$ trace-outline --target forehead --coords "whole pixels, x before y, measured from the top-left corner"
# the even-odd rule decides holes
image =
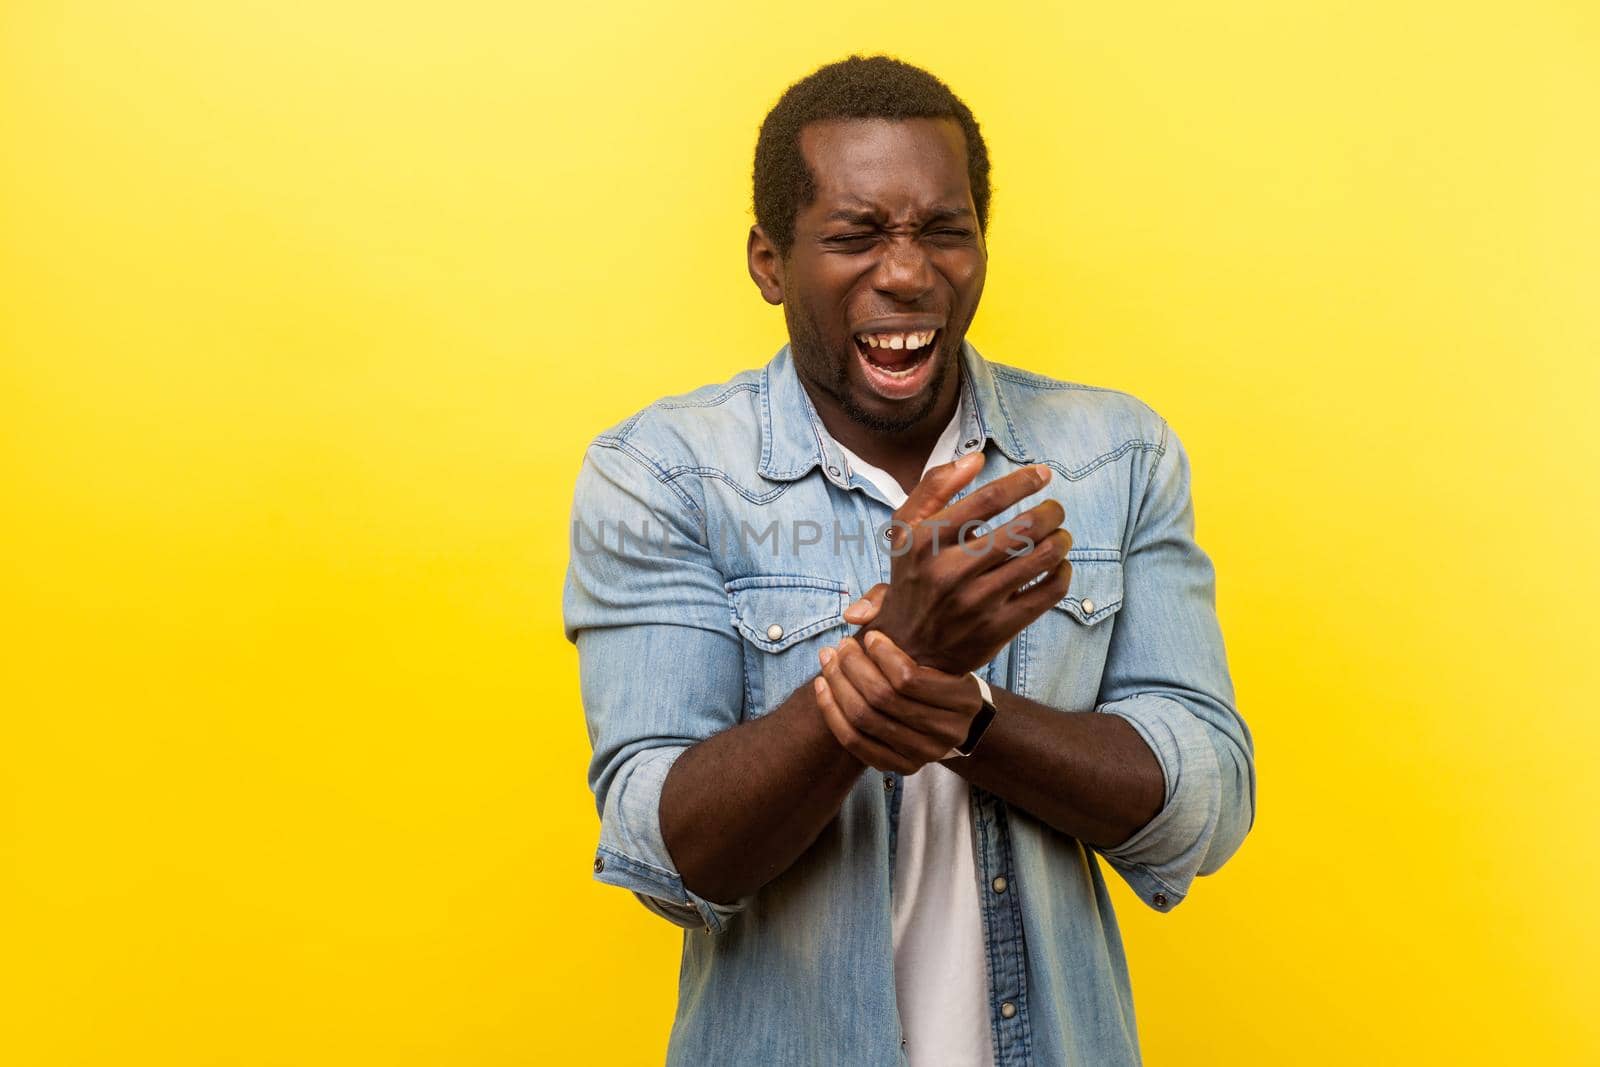
[[[809,208],[831,208],[847,202],[857,202],[891,211],[939,205],[970,206],[971,198],[965,137],[954,119],[917,118],[904,120],[864,119],[833,120],[806,125],[800,133],[800,148],[816,185],[816,196]]]

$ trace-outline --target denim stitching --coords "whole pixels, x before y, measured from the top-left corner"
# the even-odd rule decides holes
[[[1090,596],[1101,604],[1092,612],[1084,612],[1081,605],[1081,596],[1077,602],[1072,600],[1070,592],[1051,606],[1065,612],[1086,625],[1093,625],[1119,610],[1124,602],[1123,583],[1118,581],[1118,590],[1113,600],[1107,592]],[[1069,550],[1068,563],[1078,562],[1091,567],[1098,564],[1113,564],[1121,572],[1120,553],[1118,559],[1095,558],[1104,555],[1110,550],[1084,550],[1096,554],[1074,560]],[[1107,576],[1112,572],[1103,571]]]
[[[770,365],[763,373],[759,395],[762,419],[762,453],[759,470],[763,472],[767,470],[770,462],[773,436],[770,406]]]
[[[718,468],[686,465],[679,465],[667,469],[664,473],[665,477],[674,480],[684,474],[692,473],[703,477],[711,477],[723,482],[731,487],[749,502],[762,505],[767,504],[780,497],[792,487],[791,482],[777,486],[765,493],[758,494],[748,490],[736,480]]]
[[[744,693],[745,703],[741,716],[742,721],[754,715],[759,703],[756,698],[753,676],[756,670],[756,665],[752,663],[747,651],[741,643],[740,647],[742,672],[744,680]],[[737,614],[730,597],[730,612],[736,632],[739,632]]]
[[[996,907],[988,894],[983,894],[980,887],[980,898],[984,915],[984,939],[986,963],[988,972],[990,1003],[985,1005],[989,1019],[990,1040],[994,1050],[997,1063],[1004,1061],[1003,1052],[994,1019],[994,1006],[992,1002],[999,969],[995,940],[990,934],[995,921],[993,914]],[[982,861],[989,856],[990,842],[989,793],[974,785],[971,789],[970,800],[977,814],[978,846],[979,867],[981,872]]]
[[[725,587],[729,596],[730,608],[736,628],[753,644],[769,653],[781,652],[807,637],[842,624],[842,611],[846,603],[847,593],[831,585],[826,587],[804,584],[810,580],[770,585],[751,585],[734,588]],[[740,595],[752,589],[780,589],[808,588],[835,594],[838,602],[833,612],[790,632],[775,641],[765,638],[761,631],[746,623],[739,613]]]
[[[623,452],[648,469],[663,486],[673,493],[699,517],[703,529],[705,516],[699,505],[675,484],[675,480],[667,477],[653,460],[630,442],[610,435],[601,435],[594,440],[596,444]]]
[[[714,396],[703,400],[659,400],[651,408],[666,410],[677,410],[714,407],[724,403],[736,393],[758,391],[758,386],[751,382],[742,382],[730,386]]]
[[[646,408],[636,412],[625,421],[622,425],[618,427],[615,436],[619,438],[626,437],[650,409]]]
[[[1155,474],[1167,452],[1169,424],[1162,418],[1161,427],[1161,440],[1159,446],[1155,449],[1156,455],[1148,473],[1145,486],[1137,498],[1130,494],[1128,519],[1125,524],[1123,551],[1126,556],[1134,535],[1137,518],[1136,512],[1141,511],[1148,498]]]
[[[636,867],[642,868],[649,872],[659,874],[668,880],[674,882],[678,882],[679,878],[674,872],[660,867],[611,847],[602,845],[598,847],[596,851],[603,851],[611,854],[612,856]]]
[[[1058,471],[1070,481],[1080,480],[1101,467],[1117,460],[1130,451],[1137,449],[1144,451],[1160,451],[1162,446],[1139,439],[1129,439],[1116,448],[1099,456],[1080,467],[1070,469],[1055,460],[1046,460],[1044,464]]]
[[[1014,1001],[1019,1009],[1013,1019],[1020,1029],[1024,1063],[1032,1063],[1031,1021],[1028,1009],[1027,948],[1023,922],[1020,894],[1020,890],[1005,895],[1008,899],[1002,899],[1001,906],[1010,912],[1011,921],[1017,935],[1016,939],[1020,957],[1016,962],[1017,993]],[[1002,831],[999,837],[1001,855],[1000,868],[1015,874],[1016,866],[1012,846],[1013,835],[1010,826],[1009,806],[1002,798],[995,799],[997,827]]]
[[[818,464],[822,452],[820,438],[818,438],[819,452],[812,462],[793,470],[773,471],[768,475],[767,471],[772,461],[772,444],[775,436],[771,412],[770,364],[764,372],[759,392],[762,406],[762,452],[760,471],[764,476],[785,481],[796,479]],[[749,499],[756,500],[735,483],[729,481],[733,486]],[[813,419],[813,437],[817,436],[816,426]]]
[[[1145,407],[1144,402],[1131,394],[1117,389],[1051,378],[1002,364],[989,363],[993,373],[1018,385],[1054,391],[1069,390],[1107,393],[1123,396]]]
[[[1101,849],[1094,849],[1112,866],[1138,872],[1151,880],[1169,895],[1169,903],[1177,905],[1187,894],[1175,888],[1146,864],[1123,859],[1107,854]]]
[[[821,578],[807,575],[771,574],[761,574],[732,579],[725,583],[725,589],[728,593],[758,588],[764,589],[807,588],[843,594],[848,592],[847,584],[841,580],[829,578]]]
[[[1011,443],[1019,458],[1019,462],[1032,463],[1032,452],[1023,445],[1006,403],[1003,391],[998,386],[992,391],[997,406],[1009,432]],[[991,373],[994,365],[990,365]]]

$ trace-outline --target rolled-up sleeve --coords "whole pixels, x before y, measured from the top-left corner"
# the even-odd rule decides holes
[[[686,889],[663,841],[659,813],[662,788],[670,768],[689,746],[739,722],[744,691],[742,649],[733,629],[723,579],[710,560],[696,499],[664,475],[660,464],[620,439],[601,438],[588,448],[577,481],[570,527],[569,563],[563,597],[564,631],[578,650],[581,695],[592,752],[587,777],[601,822],[593,867],[596,880],[630,890],[648,909],[680,926],[717,933],[746,903],[715,904]]]
[[[1155,754],[1165,778],[1165,801],[1153,819],[1116,847],[1098,849],[1147,905],[1167,912],[1186,897],[1196,876],[1214,873],[1237,850],[1254,822],[1255,790],[1253,739],[1237,708],[1215,607],[1215,577],[1212,563],[1195,541],[1188,458],[1179,440],[1163,420],[1160,446],[1131,525],[1123,560],[1124,600],[1115,624],[1096,711],[1128,719]]]

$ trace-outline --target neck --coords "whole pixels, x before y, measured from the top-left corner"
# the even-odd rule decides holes
[[[865,461],[886,471],[908,492],[918,483],[934,446],[957,409],[964,368],[958,359],[954,373],[945,374],[938,398],[925,416],[916,423],[897,433],[888,434],[876,431],[850,417],[834,399],[802,381],[824,426],[835,440]]]

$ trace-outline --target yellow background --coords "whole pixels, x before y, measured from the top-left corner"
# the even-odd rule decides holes
[[[1241,705],[1258,741],[1259,820],[1240,854],[1169,917],[1148,912],[1116,881],[1148,1063],[1596,1062],[1596,748],[1596,401],[1600,399],[1600,12],[1590,3],[808,4],[774,8],[499,4],[13,3],[0,14],[0,670],[0,1059],[20,1065],[659,1063],[675,997],[679,932],[590,876],[597,821],[583,777],[588,748],[559,611],[571,486],[586,438],[649,401],[765,361],[783,341],[781,314],[761,303],[743,267],[750,158],[758,121],[788,81],[851,51],[888,51],[932,68],[972,105],[990,141],[996,183],[988,293],[971,336],[987,357],[1138,394],[1175,424],[1193,459],[1200,539],[1218,564],[1219,603]]]

